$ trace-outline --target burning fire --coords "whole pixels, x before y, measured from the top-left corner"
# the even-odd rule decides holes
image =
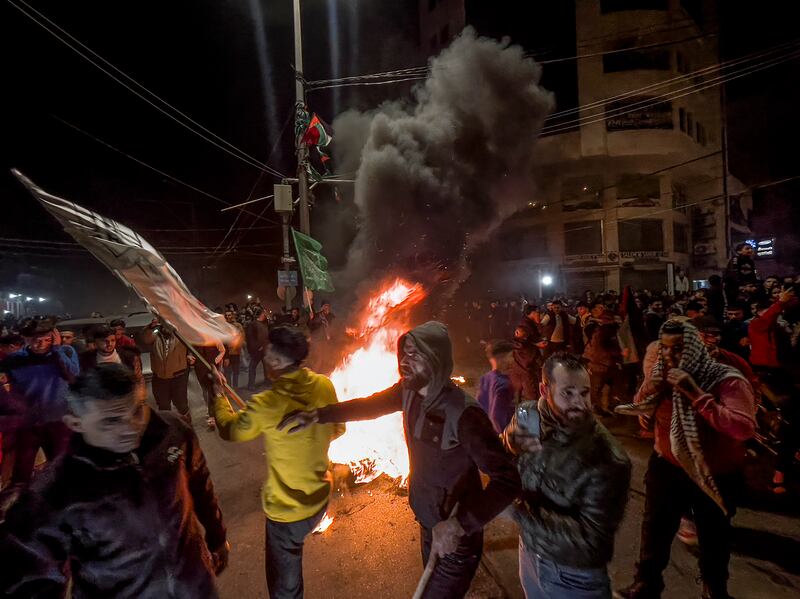
[[[344,401],[367,396],[390,387],[398,381],[397,340],[409,327],[407,310],[425,297],[425,293],[420,285],[397,279],[382,288],[381,292],[370,300],[363,314],[361,324],[355,334],[360,346],[344,358],[330,376],[340,401]],[[397,412],[369,421],[347,423],[347,433],[330,444],[329,458],[334,462],[348,465],[359,483],[369,482],[384,473],[393,478],[407,479],[409,471],[408,453],[404,437],[401,412]]]

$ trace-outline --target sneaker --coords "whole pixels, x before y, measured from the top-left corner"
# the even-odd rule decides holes
[[[660,599],[661,592],[655,592],[642,582],[635,582],[631,585],[623,589],[613,591],[612,595],[614,599]]]
[[[688,546],[698,546],[698,538],[695,524],[690,519],[682,518],[677,536],[681,542]]]

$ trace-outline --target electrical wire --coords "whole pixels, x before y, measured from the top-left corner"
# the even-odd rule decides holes
[[[797,47],[800,43],[800,38],[795,38],[794,40],[777,45],[762,51],[755,52],[739,58],[720,62],[689,73],[679,75],[673,78],[655,83],[612,96],[564,110],[551,113],[546,120],[568,115],[599,106],[603,106],[609,102],[637,95],[663,87],[667,87],[673,83],[686,79],[697,77],[709,72],[729,67],[760,58],[781,50]]]
[[[347,85],[336,86],[331,84],[343,83],[342,84],[354,85],[354,82],[372,79],[382,79],[390,77],[405,77],[409,75],[428,75],[431,69],[430,65],[422,66],[368,74],[332,79],[307,81],[306,84],[309,91],[320,89],[329,89],[335,87],[343,87]],[[579,54],[572,56],[540,61],[536,61],[542,65],[596,57],[640,50],[679,44],[709,37],[715,37],[717,33],[709,32],[680,39],[653,43],[586,54]],[[386,83],[408,81],[414,78],[405,78],[380,83]],[[525,53],[526,58],[537,58],[533,53]]]
[[[283,174],[266,164],[262,164],[242,150],[214,133],[173,106],[85,45],[42,13],[29,5],[25,0],[17,0],[44,19],[102,62],[142,90],[193,124],[229,147],[227,148],[189,125],[127,84],[121,79],[99,64],[52,29],[43,23],[12,0],[6,0],[16,9],[73,51],[118,83],[180,125],[239,160],[279,178],[284,178]],[[228,148],[233,148],[238,154],[233,151]]]
[[[91,134],[56,115],[51,114],[50,116],[67,126],[100,144],[149,169],[194,191],[212,199],[227,206],[231,206],[233,204],[212,194],[183,181],[119,149],[105,141]],[[277,222],[266,218],[261,219],[276,226]],[[254,215],[255,214],[241,208],[241,211]]]
[[[602,121],[612,118],[654,107],[665,102],[710,89],[740,78],[784,63],[800,57],[800,48],[783,56],[751,65],[729,73],[662,94],[650,97],[631,103],[619,108],[598,112],[565,122],[560,122],[542,128],[542,134],[551,134],[569,130],[573,130],[577,127]]]

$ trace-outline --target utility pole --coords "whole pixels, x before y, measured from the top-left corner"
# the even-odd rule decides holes
[[[308,148],[301,136],[296,142],[298,187],[299,191],[299,204],[300,232],[310,236],[309,192],[308,179],[306,164],[308,160]],[[296,85],[296,107],[305,109],[305,92],[303,76],[302,35],[300,0],[293,0],[294,16],[294,29]]]

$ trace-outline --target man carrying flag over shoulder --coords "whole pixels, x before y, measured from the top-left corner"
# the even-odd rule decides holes
[[[266,515],[265,542],[266,573],[269,596],[274,599],[293,599],[303,597],[302,552],[305,538],[319,523],[325,514],[331,490],[331,479],[328,472],[328,449],[331,441],[345,432],[345,425],[331,424],[309,428],[297,436],[278,429],[278,425],[288,414],[301,410],[317,410],[337,403],[336,393],[330,379],[301,366],[309,351],[309,343],[303,333],[295,327],[280,326],[271,330],[264,360],[268,376],[274,382],[270,390],[254,395],[243,410],[234,412],[225,397],[218,394],[215,403],[215,415],[220,436],[226,440],[237,442],[249,441],[263,435],[268,466],[262,496],[262,505]]]

